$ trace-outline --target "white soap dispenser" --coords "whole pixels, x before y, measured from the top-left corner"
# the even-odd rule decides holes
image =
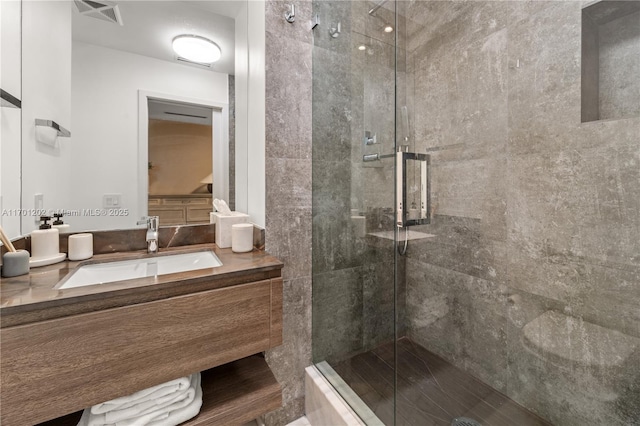
[[[43,266],[59,262],[65,259],[66,254],[59,252],[59,230],[53,227],[47,222],[51,220],[50,216],[41,216],[40,220],[42,223],[38,229],[31,232],[31,253],[30,266],[33,267]]]
[[[62,234],[66,234],[70,232],[70,225],[68,224],[64,224],[63,219],[62,221],[63,214],[61,213],[57,213],[53,215],[55,218],[52,227],[58,229],[59,233]]]

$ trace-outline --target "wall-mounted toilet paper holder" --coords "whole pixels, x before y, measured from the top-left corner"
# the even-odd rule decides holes
[[[52,120],[36,119],[35,120],[35,125],[38,126],[50,127],[56,130],[57,132],[57,136],[64,137],[69,137],[71,136],[71,132]]]

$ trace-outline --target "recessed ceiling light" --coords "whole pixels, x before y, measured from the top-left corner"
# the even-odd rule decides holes
[[[179,56],[187,60],[198,63],[209,64],[218,61],[221,56],[221,49],[216,43],[206,38],[193,35],[179,35],[173,39],[172,46],[175,53]]]
[[[358,50],[362,51],[366,50],[366,46],[364,45],[359,45],[358,48]]]
[[[389,33],[393,31],[393,27],[390,25],[386,25],[384,28],[384,32]]]

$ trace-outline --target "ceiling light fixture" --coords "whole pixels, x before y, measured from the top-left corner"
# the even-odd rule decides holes
[[[389,33],[391,33],[393,31],[393,27],[390,25],[386,25],[384,28],[384,32]]]
[[[194,35],[179,35],[173,39],[172,46],[175,53],[180,57],[189,61],[205,64],[210,64],[219,60],[221,56],[221,49],[216,43],[206,38]]]
[[[362,51],[366,50],[366,46],[364,45],[359,45],[358,48],[358,50]]]

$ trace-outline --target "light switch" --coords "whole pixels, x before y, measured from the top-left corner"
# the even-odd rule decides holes
[[[34,209],[37,210],[42,210],[44,207],[44,203],[43,198],[44,200],[44,195],[41,193],[36,193],[34,196]]]
[[[103,208],[117,208],[121,207],[121,202],[122,194],[104,194],[103,197]]]

